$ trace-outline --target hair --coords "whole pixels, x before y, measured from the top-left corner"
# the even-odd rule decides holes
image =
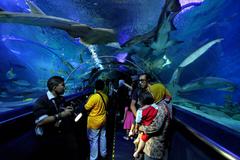
[[[145,75],[146,77],[146,79],[148,82],[152,80],[151,75],[147,73],[143,73],[139,75],[139,77]]]
[[[64,82],[64,79],[62,77],[58,76],[52,76],[52,77],[48,79],[47,84],[48,90],[51,91],[52,91],[54,87],[58,86],[59,84]]]
[[[103,90],[105,85],[103,80],[97,80],[95,83],[95,89],[98,90]]]
[[[142,92],[139,97],[139,102],[140,100],[141,105],[149,105],[154,103],[154,99],[152,95],[150,94],[152,93],[146,92]]]

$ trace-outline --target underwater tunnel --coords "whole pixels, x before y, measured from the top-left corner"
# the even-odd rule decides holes
[[[240,70],[240,11],[240,1],[228,0],[94,0],[66,0],[62,1],[54,0],[0,0],[0,7],[0,156],[0,160],[23,159],[33,159],[38,150],[35,138],[32,108],[36,99],[47,91],[47,79],[55,74],[65,79],[66,87],[65,98],[69,101],[76,101],[81,109],[88,95],[93,92],[93,84],[97,79],[112,80],[117,89],[118,79],[124,79],[128,86],[136,76],[142,73],[149,73],[154,81],[163,83],[168,89],[172,95],[173,113],[173,122],[174,128],[169,155],[169,160],[189,160],[194,159],[201,160],[224,159],[235,160],[240,159]],[[109,146],[111,151],[111,159],[132,159],[133,144],[122,139],[123,133],[121,129],[121,124],[116,121],[116,112],[112,112],[112,122],[109,129],[111,133]],[[79,143],[86,143],[83,131],[79,131],[80,136]],[[82,154],[82,160],[87,155]],[[86,152],[82,146],[82,152]],[[83,122],[77,124],[82,126]]]

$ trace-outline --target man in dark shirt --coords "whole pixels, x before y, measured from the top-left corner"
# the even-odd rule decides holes
[[[65,100],[63,96],[65,89],[64,79],[58,76],[54,76],[49,79],[47,83],[48,89],[47,93],[39,98],[35,103],[33,110],[35,121],[36,126],[35,131],[39,141],[40,147],[39,151],[40,155],[36,158],[42,159],[43,158],[55,157],[53,158],[59,160],[65,159],[74,160],[78,158],[78,147],[77,140],[74,133],[74,127],[73,129],[74,124],[73,117],[73,107],[65,105]]]
[[[168,102],[171,100],[171,96],[169,92],[166,87],[162,84],[160,83],[150,84],[151,77],[149,74],[145,73],[144,73],[139,76],[139,88],[135,89],[132,95],[131,106],[130,106],[133,113],[136,117],[136,112],[139,107],[138,103],[139,95],[144,92],[148,92],[152,94],[155,103],[158,103],[163,100]]]

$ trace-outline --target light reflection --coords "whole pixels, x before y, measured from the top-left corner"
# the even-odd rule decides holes
[[[116,56],[117,61],[123,63],[126,61],[126,56],[127,58],[128,54],[127,52],[123,53],[118,53]]]
[[[88,45],[88,48],[92,55],[92,57],[94,60],[97,66],[100,67],[101,71],[102,70],[105,68],[101,65],[101,61],[98,57],[96,50],[97,49],[95,45]]]
[[[205,0],[179,0],[179,1],[181,5],[182,6],[183,6],[190,3],[203,2]]]
[[[176,26],[180,27],[181,29],[182,22],[183,18],[182,20],[181,15],[185,13],[187,11],[193,8],[193,7],[201,5],[204,0],[179,0],[182,9],[181,9],[180,13],[177,14],[173,20],[173,24]]]

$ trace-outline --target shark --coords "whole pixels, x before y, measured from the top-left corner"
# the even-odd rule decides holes
[[[154,28],[148,32],[141,35],[138,35],[130,39],[124,43],[119,46],[114,46],[112,47],[116,48],[115,53],[123,53],[121,52],[128,53],[128,54],[127,58],[131,61],[132,59],[136,64],[136,62],[142,64],[147,68],[151,69],[152,68],[156,66],[161,70],[164,66],[165,67],[171,63],[171,62],[164,53],[165,53],[167,48],[177,44],[184,42],[182,41],[170,40],[169,33],[176,29],[173,25],[172,20],[177,13],[181,10],[181,6],[180,5],[179,0],[164,0],[163,3],[163,8],[161,9],[157,25]],[[137,56],[141,54],[141,57]],[[153,56],[148,56],[151,54]]]
[[[164,29],[164,33],[162,30],[167,26],[170,27],[170,31],[173,27],[171,22],[170,22],[174,16],[169,13],[173,12],[175,16],[181,10],[181,6],[179,0],[165,0],[164,3],[163,7],[160,13],[159,20],[158,18],[158,23],[151,31],[141,35],[138,35],[130,39],[121,45],[121,47],[129,47],[136,44],[141,43],[145,43],[147,46],[149,42],[151,43],[158,40],[160,35],[157,34],[165,34],[169,32],[169,28],[165,31]],[[151,48],[152,46],[154,50],[155,49],[152,45]],[[166,24],[167,23],[169,24]]]
[[[123,52],[123,51],[128,53],[128,57],[137,57],[137,55],[141,55],[141,58],[145,63],[146,68],[151,68],[156,67],[160,70],[172,63],[170,62],[172,61],[167,58],[167,49],[170,47],[183,43],[183,41],[179,40],[172,39],[170,36],[171,32],[176,30],[176,29],[172,21],[173,21],[174,17],[182,10],[179,0],[165,0],[162,8],[160,12],[160,13],[157,25],[151,30],[148,32],[141,35],[138,35],[130,39],[121,45],[121,49],[117,50],[117,52]]]
[[[204,54],[206,54],[209,49],[215,45],[222,42],[225,39],[221,38],[217,38],[217,39],[212,40],[204,44],[191,53],[178,65],[173,73],[171,78],[169,82],[166,85],[172,95],[173,99],[173,103],[181,103],[179,102],[189,103],[197,105],[202,105],[207,106],[207,104],[202,104],[198,102],[192,101],[181,97],[182,94],[193,91],[204,89],[215,89],[219,91],[232,92],[237,89],[237,85],[223,78],[217,77],[210,77],[212,76],[206,77],[202,77],[194,80],[182,86],[178,84],[181,77],[181,74],[185,68],[196,61]],[[137,56],[132,55],[133,59],[139,63],[142,61],[143,66],[147,62]],[[158,76],[152,75],[156,78]],[[127,83],[123,85],[127,86]]]
[[[193,62],[202,55],[211,47],[217,43],[221,42],[223,39],[224,38],[220,38],[209,42],[202,47],[201,47],[194,52],[183,61],[179,66],[180,67],[184,67],[192,63]]]
[[[157,25],[149,32],[146,33],[141,35],[138,35],[130,39],[120,46],[122,47],[121,51],[129,52],[128,53],[130,58],[131,56],[132,58],[133,54],[140,54],[144,60],[145,63],[147,68],[158,67],[159,71],[170,64],[171,64],[171,59],[167,58],[168,48],[184,43],[184,41],[175,39],[172,39],[170,35],[172,32],[176,30],[176,28],[173,23],[173,20],[177,14],[181,12],[184,8],[187,8],[193,6],[198,6],[202,4],[200,3],[189,3],[183,6],[181,6],[179,0],[165,0],[162,8],[160,14]],[[148,56],[151,54],[153,56]]]
[[[188,4],[181,6],[179,0],[165,0],[164,3],[162,10],[161,10],[157,25],[149,32],[145,33],[141,35],[138,35],[130,39],[121,45],[122,48],[131,46],[140,43],[144,43],[148,45],[154,50],[158,50],[158,51],[183,42],[184,41],[175,40],[171,40],[169,36],[169,33],[175,30],[177,30],[176,29],[173,23],[173,20],[177,14],[181,12],[184,9],[193,6],[197,6],[201,5],[201,2],[188,3]]]
[[[233,92],[237,88],[235,84],[223,78],[217,77],[210,77],[212,76],[206,77],[202,77],[194,80],[182,86],[179,85],[179,80],[184,69],[192,63],[196,61],[200,56],[206,53],[210,48],[218,43],[222,42],[223,38],[218,38],[216,39],[211,41],[205,44],[193,52],[180,63],[178,67],[174,71],[170,80],[166,85],[172,95],[173,95],[174,99],[173,101],[178,101],[182,99],[183,100],[180,96],[182,94],[193,91],[204,89],[211,89],[209,88],[215,89],[221,91],[229,92]],[[186,99],[184,99],[185,102],[189,101]]]
[[[208,51],[208,49],[209,49],[217,43],[220,43],[223,39],[224,38],[219,38],[214,40],[213,40],[205,44],[204,45],[197,49],[193,52],[181,62],[174,72],[170,81],[171,84],[175,84],[178,83],[179,78],[184,68],[185,68],[189,65],[195,61],[202,55]]]
[[[197,90],[202,89],[212,88],[223,91],[232,92],[236,89],[236,85],[228,80],[223,78],[217,77],[201,77],[181,87],[181,92],[188,92]]]
[[[37,26],[44,27],[52,27],[58,29],[64,30],[65,31],[71,36],[74,38],[80,38],[81,42],[87,44],[106,44],[114,42],[117,42],[117,36],[116,32],[112,29],[104,28],[97,28],[91,27],[85,24],[78,23],[78,22],[63,18],[59,17],[51,16],[46,15],[39,7],[32,2],[28,0],[26,1],[31,11],[31,13],[10,12],[4,11],[0,11],[0,22],[5,23],[17,23],[21,24]]]
[[[234,90],[236,88],[234,84],[222,78],[216,77],[208,77],[200,78],[187,84],[183,86],[181,86],[178,84],[182,71],[189,65],[195,61],[202,55],[207,52],[210,48],[216,44],[221,42],[223,39],[224,38],[220,38],[213,40],[205,44],[193,52],[187,57],[182,61],[173,73],[169,83],[167,83],[167,87],[170,91],[172,93],[173,97],[178,97],[178,93],[181,92],[187,92],[202,89],[210,88],[214,88],[218,90],[230,91],[230,92]]]

